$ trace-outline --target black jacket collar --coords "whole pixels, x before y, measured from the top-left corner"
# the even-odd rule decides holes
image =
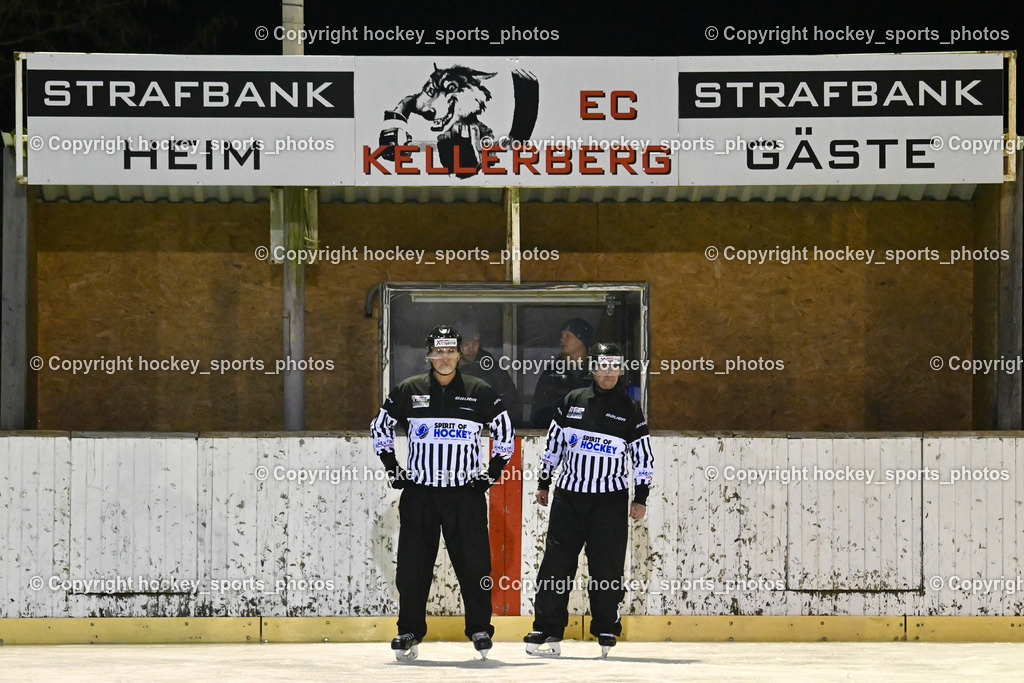
[[[464,390],[464,384],[462,374],[456,366],[453,379],[446,385],[442,385],[436,378],[433,368],[427,373],[429,382],[431,389],[444,390],[450,388],[454,388],[460,391]]]

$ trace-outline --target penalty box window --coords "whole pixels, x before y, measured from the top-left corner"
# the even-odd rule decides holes
[[[500,392],[517,428],[547,429],[544,390],[537,396],[538,384],[546,374],[568,375],[569,381],[578,381],[588,370],[585,364],[565,356],[560,345],[561,331],[570,320],[587,343],[612,342],[620,345],[628,362],[624,378],[630,395],[648,410],[649,286],[645,283],[535,283],[519,286],[506,283],[427,283],[384,283],[381,287],[380,352],[382,397],[405,378],[428,371],[424,336],[437,324],[453,324],[463,337],[463,355],[459,370],[483,378]],[[557,384],[560,378],[551,378],[545,384]]]

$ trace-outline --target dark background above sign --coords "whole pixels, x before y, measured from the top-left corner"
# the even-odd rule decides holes
[[[306,55],[443,55],[664,56],[928,52],[1020,49],[1024,43],[1024,18],[1016,3],[882,2],[786,4],[724,2],[711,4],[646,2],[623,4],[520,2],[483,7],[478,3],[410,3],[406,2],[340,3],[324,0],[305,1],[306,29],[323,31],[314,42],[305,42]],[[270,0],[227,0],[215,4],[202,0],[143,0],[127,3],[122,0],[8,0],[0,14],[0,129],[13,130],[13,51],[45,51],[198,54],[281,54],[281,42],[272,35],[281,22],[281,2]],[[267,30],[268,38],[258,39],[260,26]],[[748,33],[754,42],[739,39]]]

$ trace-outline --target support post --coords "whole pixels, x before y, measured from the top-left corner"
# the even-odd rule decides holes
[[[27,210],[27,186],[16,181],[16,147],[5,144],[3,148],[2,174],[3,194],[2,233],[2,275],[0,313],[0,405],[0,431],[27,429],[28,381],[28,290],[29,256]],[[13,144],[21,144],[18,138]]]
[[[1018,151],[1013,158],[1016,170],[1015,180],[1002,183],[1000,198],[999,249],[1009,251],[1010,259],[999,264],[999,296],[998,357],[1013,359],[1021,357],[1024,346],[1022,342],[1022,308],[1024,301],[1022,294],[1022,261],[1024,254],[1022,247],[1022,227],[1024,220],[1022,193],[1022,173],[1024,169],[1024,153]],[[998,373],[996,382],[997,426],[998,430],[1020,430],[1022,426],[1022,373],[1019,369],[1014,374]]]
[[[283,235],[286,256],[283,262],[283,355],[286,366],[284,370],[284,429],[288,431],[300,431],[305,429],[305,373],[300,364],[305,358],[304,330],[305,280],[305,268],[298,258],[299,250],[308,248],[307,233],[309,228],[316,225],[317,193],[300,187],[283,187],[281,194],[281,210],[276,212],[272,206],[272,217],[280,216],[279,229]],[[304,0],[282,0],[282,23],[285,35],[294,35],[304,27]],[[282,37],[282,55],[301,55],[305,52],[302,42]],[[310,196],[313,200],[310,210]]]
[[[284,358],[286,365],[284,372],[284,429],[290,431],[305,430],[304,381],[304,371],[299,364],[305,358],[304,337],[305,269],[296,256],[283,260],[283,292]],[[299,250],[307,248],[305,241],[305,201],[303,188],[285,187],[282,192],[284,244],[287,253],[295,254]]]
[[[521,249],[520,222],[520,187],[506,187],[504,193],[504,200],[506,220],[506,243],[511,257],[506,261],[506,279],[515,285],[521,284],[521,261],[520,257]]]

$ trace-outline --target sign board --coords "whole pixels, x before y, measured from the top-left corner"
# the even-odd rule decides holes
[[[144,185],[353,185],[353,58],[345,57],[114,55],[32,54],[27,56],[26,107],[28,118],[28,179],[31,184]]]
[[[996,54],[880,55],[676,58],[202,56],[29,54],[27,58],[28,181],[33,184],[152,185],[573,186],[903,184],[998,183],[1003,179],[1003,56]]]
[[[865,55],[744,58],[734,57],[679,58],[679,136],[692,142],[680,160],[679,185],[758,185],[1002,183],[1003,174],[1003,57],[997,54],[949,54],[941,55]]]
[[[356,58],[356,125],[359,185],[441,185],[466,184],[495,186],[676,185],[676,174],[670,143],[676,139],[678,120],[673,116],[677,60],[673,58],[389,58]]]

